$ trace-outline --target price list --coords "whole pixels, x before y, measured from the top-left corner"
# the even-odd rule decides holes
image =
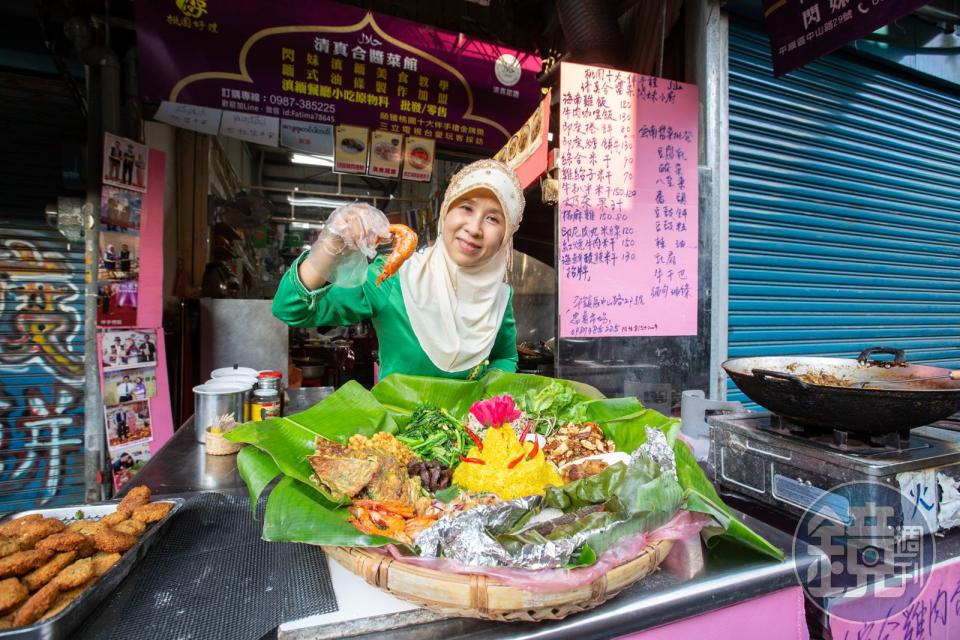
[[[694,85],[617,70],[563,63],[561,74],[560,119],[560,183],[558,252],[560,337],[649,336],[696,335],[697,326],[698,210],[697,158],[698,94]]]

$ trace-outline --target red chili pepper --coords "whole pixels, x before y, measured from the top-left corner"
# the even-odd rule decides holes
[[[461,453],[459,458],[462,462],[467,463],[482,464],[480,465],[486,464],[484,460],[477,458],[470,458],[464,457]]]
[[[526,451],[519,456],[511,461],[508,465],[508,469],[512,469],[518,464],[522,461],[526,454]]]
[[[532,460],[536,455],[539,449],[539,442],[536,438],[533,443],[533,447],[529,453],[528,460]]]
[[[522,444],[529,430],[532,423],[532,421],[527,421],[527,423],[521,433],[518,439],[518,441]]]
[[[483,445],[481,440],[475,432],[468,427],[464,426],[464,428],[470,437],[476,445],[479,451],[483,452]]]

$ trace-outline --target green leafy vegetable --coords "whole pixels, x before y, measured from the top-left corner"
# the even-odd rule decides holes
[[[461,454],[465,454],[473,443],[461,422],[445,409],[429,404],[420,404],[415,408],[408,424],[397,433],[396,439],[409,447],[423,460],[435,460],[450,468],[455,467]]]
[[[568,422],[585,422],[586,410],[586,404],[572,388],[557,381],[553,381],[539,389],[530,388],[516,398],[519,407],[535,425],[535,432],[547,436]]]

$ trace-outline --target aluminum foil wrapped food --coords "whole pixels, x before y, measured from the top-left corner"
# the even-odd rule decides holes
[[[662,472],[670,474],[673,478],[677,478],[675,456],[672,448],[663,432],[657,429],[646,426],[646,441],[631,454],[631,462],[636,461],[639,456],[645,456],[650,458],[656,462],[660,468]]]

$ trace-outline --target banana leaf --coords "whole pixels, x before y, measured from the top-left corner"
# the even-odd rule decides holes
[[[604,398],[596,389],[580,383],[532,375],[492,371],[477,382],[393,374],[368,391],[352,380],[309,410],[287,417],[248,423],[227,434],[229,440],[248,443],[271,458],[273,464],[254,453],[246,453],[239,470],[253,496],[259,495],[274,477],[266,479],[275,468],[284,477],[271,491],[264,518],[265,539],[354,546],[378,546],[388,543],[386,538],[362,534],[346,522],[347,511],[312,478],[312,469],[306,457],[314,452],[314,441],[318,435],[343,443],[353,434],[371,435],[379,431],[395,433],[419,403],[429,403],[446,408],[459,417],[465,415],[473,402],[505,393],[515,396],[538,391],[558,382],[573,390],[584,407],[586,419],[598,422],[620,451],[631,451],[645,441],[647,425],[662,431],[673,445],[677,461],[678,481],[686,496],[686,508],[711,514],[722,526],[706,534],[710,545],[714,538],[725,539],[773,558],[782,559],[782,553],[736,519],[720,499],[684,443],[676,439],[680,421],[646,408],[634,398]]]

